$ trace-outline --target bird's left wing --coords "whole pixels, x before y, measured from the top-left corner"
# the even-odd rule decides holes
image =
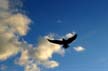
[[[49,42],[61,45],[63,44],[63,41],[57,40],[52,40],[48,39]]]

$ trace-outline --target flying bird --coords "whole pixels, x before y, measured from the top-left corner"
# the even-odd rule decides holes
[[[61,45],[63,45],[63,49],[64,47],[65,49],[69,47],[69,45],[68,44],[72,42],[77,38],[77,34],[74,34],[74,35],[68,38],[69,39],[64,39],[64,38],[61,40],[54,40],[48,39],[49,42]],[[73,34],[73,33],[72,32],[72,34]]]

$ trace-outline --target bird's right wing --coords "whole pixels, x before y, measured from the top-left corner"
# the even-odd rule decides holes
[[[71,43],[73,41],[77,38],[77,34],[73,35],[75,36],[70,37],[67,41],[67,43]]]
[[[63,41],[57,40],[52,40],[48,39],[49,42],[61,45],[62,43],[63,45]]]

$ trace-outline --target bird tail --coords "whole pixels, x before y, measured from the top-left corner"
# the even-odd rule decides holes
[[[65,47],[65,49],[69,47],[69,45],[68,44],[64,44],[63,47],[64,49]]]

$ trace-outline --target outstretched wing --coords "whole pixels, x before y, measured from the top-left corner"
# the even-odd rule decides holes
[[[67,39],[66,41],[68,44],[75,40],[77,38],[77,34],[75,34],[75,35]]]
[[[63,41],[57,40],[52,40],[48,39],[49,42],[61,45],[63,44]]]

